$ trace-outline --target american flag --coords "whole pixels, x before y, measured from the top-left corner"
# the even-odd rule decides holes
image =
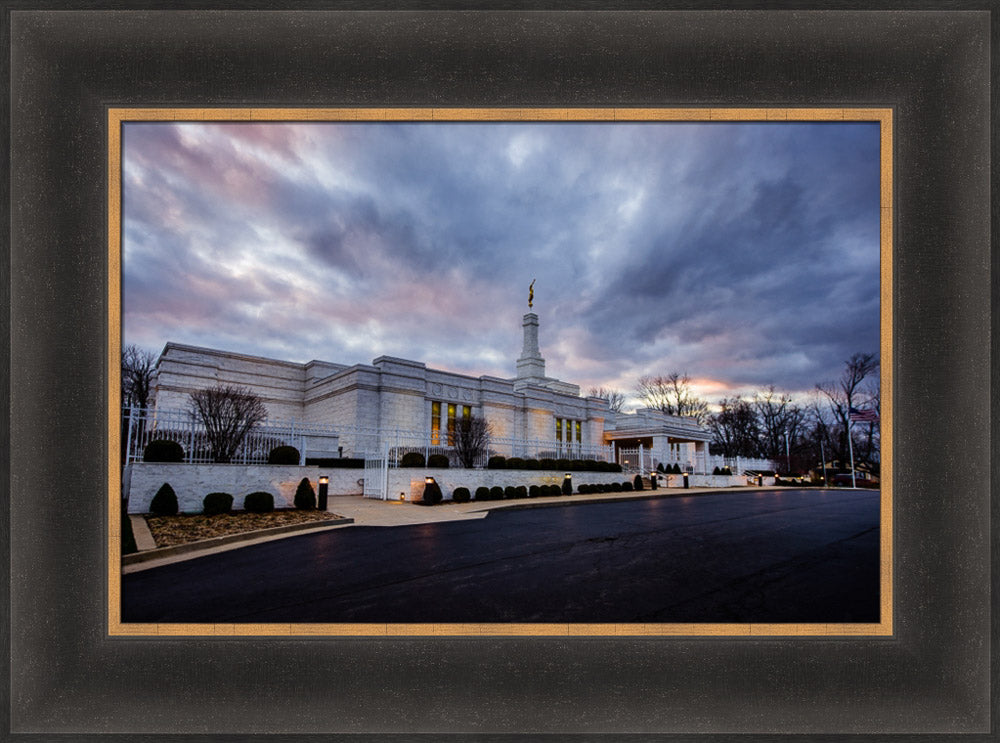
[[[851,407],[849,410],[849,418],[851,422],[879,422],[879,417],[874,409],[861,410]]]

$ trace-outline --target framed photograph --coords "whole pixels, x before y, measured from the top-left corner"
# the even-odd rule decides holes
[[[596,11],[11,11],[11,243],[10,733],[290,736],[990,734],[991,411],[981,401],[990,378],[990,12]],[[166,339],[174,366],[160,369],[159,422],[132,412],[123,419],[119,383],[122,342],[143,336],[129,323],[129,306],[180,332],[219,284],[198,295],[183,288],[214,259],[233,264],[220,242],[267,232],[267,221],[234,218],[277,174],[289,182],[293,165],[272,151],[241,174],[223,156],[182,164],[183,149],[156,138],[211,139],[218,151],[240,154],[239,137],[264,137],[300,121],[359,134],[349,143],[354,153],[377,153],[387,179],[392,168],[412,159],[392,142],[364,143],[365,123],[562,127],[560,138],[572,145],[571,126],[872,127],[876,162],[852,175],[847,160],[868,145],[851,143],[833,160],[802,158],[801,182],[815,182],[841,168],[857,185],[803,192],[813,214],[832,212],[848,197],[872,192],[877,237],[882,495],[872,501],[877,514],[867,582],[844,577],[842,553],[819,556],[795,598],[833,596],[819,614],[754,613],[744,608],[695,616],[662,615],[638,623],[616,605],[642,600],[624,593],[584,620],[536,615],[527,609],[495,623],[473,614],[449,621],[448,587],[426,587],[439,613],[420,614],[403,592],[397,599],[399,621],[362,614],[342,622],[274,608],[235,609],[236,594],[188,571],[179,580],[143,583],[121,569],[122,492],[151,501],[155,487],[142,482],[140,435],[169,428],[168,401],[189,393],[180,381],[219,350],[240,354],[238,364],[308,362],[260,334],[259,346],[222,348],[227,316],[204,309],[202,335]],[[575,381],[595,382],[582,413],[557,396],[573,393],[574,379],[555,379],[537,350],[539,324],[533,303],[543,284],[517,287],[524,294],[524,347],[512,381],[496,370],[447,372],[477,380],[492,396],[474,397],[461,381],[425,379],[430,396],[409,414],[428,440],[377,440],[386,461],[422,451],[455,455],[459,423],[513,390],[554,401],[537,437],[575,455],[554,457],[566,479],[589,487],[587,460],[625,461],[641,483],[665,464],[684,464],[689,477],[723,477],[733,462],[675,431],[662,439],[620,417],[597,438],[596,420],[612,420],[596,379],[576,371]],[[186,217],[172,200],[180,173],[187,172],[188,207],[214,178],[244,193],[225,225],[199,231],[200,254],[144,229]],[[374,373],[441,375],[410,347],[386,343],[374,364],[316,354],[303,373],[317,390],[316,399],[337,400],[331,378]],[[258,443],[261,452],[296,443],[299,460],[284,467],[328,467],[361,449],[343,428],[334,434],[300,420],[297,432]],[[418,510],[431,470],[398,482],[362,457],[361,500],[378,482],[383,508]],[[566,453],[547,445],[523,451],[524,431],[503,430],[485,455],[538,460]],[[347,173],[322,172],[319,149],[300,160],[326,195],[349,192]],[[203,465],[190,429],[186,468],[237,467],[209,438]],[[639,135],[619,137],[618,160],[633,164],[614,175],[626,185],[640,173],[633,144]],[[151,266],[142,282],[116,262],[133,242]],[[806,211],[776,191],[753,213]],[[360,239],[351,261],[385,261],[394,255]],[[194,609],[157,619],[157,601],[183,595]],[[252,281],[284,284],[272,255],[271,271],[244,267]],[[272,222],[304,217],[301,189]],[[281,605],[295,606],[309,579],[288,582]],[[825,267],[843,287],[871,279]],[[274,486],[276,499],[298,499],[293,482]],[[465,484],[439,476],[447,499]],[[843,507],[822,515],[826,529],[845,516]],[[525,160],[530,136],[505,157]],[[566,209],[567,236],[583,217]],[[872,409],[848,404],[856,423]],[[786,464],[790,475],[795,434],[788,438]]]

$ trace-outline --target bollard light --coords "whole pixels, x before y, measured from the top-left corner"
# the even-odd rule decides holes
[[[406,501],[405,500],[405,494],[404,492],[400,492],[399,497],[400,502]]]
[[[318,505],[318,510],[323,511],[327,510],[328,498],[328,486],[329,478],[326,474],[319,476]]]
[[[434,483],[435,479],[431,476],[427,476],[426,478],[425,476],[425,485],[429,485]]]
[[[689,480],[688,473],[684,471],[683,476],[683,487],[686,489],[690,488],[689,487]]]
[[[571,495],[573,490],[572,483],[572,477],[571,473],[565,473],[564,478],[561,490],[564,495]]]

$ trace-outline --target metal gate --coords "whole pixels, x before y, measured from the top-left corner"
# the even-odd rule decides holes
[[[388,496],[388,448],[386,444],[380,453],[366,454],[365,458],[363,492],[364,497],[387,500]]]

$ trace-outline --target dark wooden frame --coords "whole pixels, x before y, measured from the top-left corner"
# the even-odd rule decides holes
[[[67,4],[20,9],[7,3],[11,105],[11,275],[10,451],[11,494],[0,506],[9,526],[10,598],[3,630],[11,662],[4,728],[16,740],[32,732],[72,732],[75,739],[106,740],[106,733],[298,733],[303,740],[376,732],[406,739],[422,732],[490,740],[490,733],[552,733],[556,739],[697,734],[728,740],[736,733],[862,734],[873,739],[896,732],[994,741],[989,683],[996,673],[990,568],[996,561],[996,509],[989,511],[998,476],[988,446],[997,424],[983,396],[990,379],[991,269],[998,266],[990,245],[990,39],[998,40],[989,3],[936,12],[592,12],[581,2],[576,12],[452,12],[285,14],[184,12],[46,13]],[[894,110],[895,184],[894,318],[895,634],[888,638],[396,638],[110,638],[106,630],[106,345],[106,110],[111,105],[279,106],[888,106]]]

